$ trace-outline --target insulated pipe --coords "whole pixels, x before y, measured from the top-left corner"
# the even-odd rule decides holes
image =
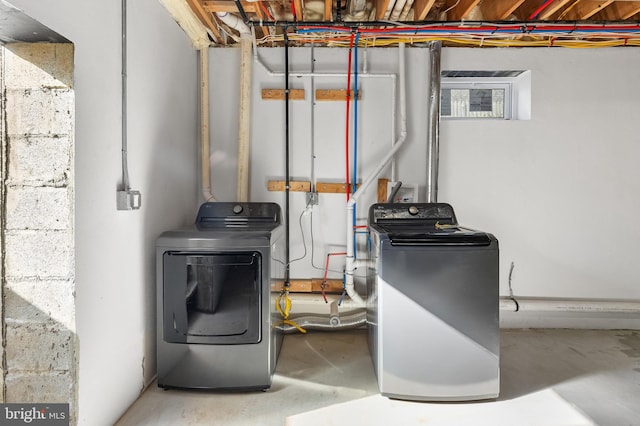
[[[441,51],[442,45],[441,41],[435,41],[429,43],[430,63],[429,109],[428,135],[427,158],[427,203],[433,203],[437,202],[438,180],[439,147],[439,130],[441,75]]]
[[[347,250],[345,272],[345,289],[350,298],[357,304],[365,307],[366,303],[355,290],[354,281],[354,270],[364,262],[354,260],[355,249],[353,241],[354,229],[355,224],[353,218],[353,212],[357,201],[362,194],[371,184],[376,179],[379,174],[387,165],[406,141],[407,132],[406,113],[406,89],[405,66],[405,46],[402,42],[398,48],[399,73],[400,121],[400,136],[389,152],[353,195],[347,204]]]
[[[331,323],[331,320],[327,317],[323,317],[313,316],[292,318],[290,319],[304,329],[309,330],[336,331],[358,328],[366,325],[366,312],[359,313],[342,317],[339,324]],[[275,327],[286,334],[297,332],[297,328],[291,325],[285,324]]]
[[[403,8],[399,18],[400,21],[406,20],[413,5],[414,1],[415,0],[407,0],[406,3]]]
[[[291,307],[290,314],[300,316],[313,315],[330,316],[333,312],[334,307],[338,309],[339,315],[344,315],[354,313],[355,311],[362,310],[363,306],[355,304],[350,298],[343,298],[342,303],[338,304],[342,295],[336,294],[326,294],[327,301],[326,302],[321,294],[307,293],[290,293],[289,298],[291,301]]]
[[[396,0],[395,4],[392,10],[389,18],[391,21],[395,21],[399,20],[400,16],[405,5],[407,1],[408,0]]]
[[[212,201],[216,201],[212,193],[211,185],[210,166],[210,145],[209,122],[209,59],[208,55],[209,51],[209,47],[204,47],[199,50],[200,72],[200,122],[201,162],[201,185],[202,195],[205,202]]]

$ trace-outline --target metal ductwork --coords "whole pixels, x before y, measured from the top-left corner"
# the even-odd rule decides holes
[[[439,41],[434,41],[429,44],[430,60],[429,110],[428,133],[427,160],[427,194],[426,201],[430,203],[437,203],[438,181],[439,149],[439,131],[440,109],[441,69],[441,57],[442,43]]]

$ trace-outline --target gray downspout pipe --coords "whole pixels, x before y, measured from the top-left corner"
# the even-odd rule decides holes
[[[441,55],[442,45],[441,41],[434,41],[429,43],[430,69],[429,104],[428,138],[427,155],[427,194],[426,201],[430,203],[437,202],[438,182],[439,150],[439,131],[440,109],[441,73]]]

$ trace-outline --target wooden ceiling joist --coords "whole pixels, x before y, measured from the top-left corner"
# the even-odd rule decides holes
[[[629,19],[640,12],[640,1],[614,1],[614,3],[610,5],[600,12],[591,17],[592,20],[603,21],[625,20]]]
[[[220,32],[217,25],[213,21],[210,13],[206,11],[200,1],[201,0],[186,0],[189,5],[201,21],[210,29],[212,33],[216,43],[221,43],[222,39]]]
[[[327,21],[332,21],[332,10],[333,0],[324,0],[325,7],[324,10],[324,20]]]
[[[302,0],[293,0],[293,1],[295,8],[295,17],[297,21],[303,21],[303,11]]]
[[[575,4],[575,6],[561,19],[566,20],[573,21],[588,20],[594,15],[602,11],[606,7],[612,3],[613,3],[613,0],[603,1],[583,0]]]
[[[556,0],[552,3],[541,12],[537,18],[541,20],[549,20],[553,16],[559,12],[559,11],[570,3],[576,0]]]
[[[380,20],[384,19],[384,16],[387,9],[391,0],[375,0],[376,8],[376,20]]]
[[[234,1],[222,0],[211,0],[207,1],[202,1],[202,8],[206,11],[210,13],[222,12],[237,13],[239,12],[237,7]],[[242,1],[241,4],[243,8],[246,13],[257,13],[257,3],[251,2]],[[191,0],[196,1],[198,0]]]
[[[492,1],[483,1],[480,5],[484,19],[490,21],[498,21],[505,20],[512,14],[523,4],[525,0],[496,0]]]
[[[448,12],[447,20],[452,21],[459,21],[464,19],[480,2],[480,0],[461,0],[452,10]]]
[[[419,21],[424,20],[427,15],[433,6],[436,0],[415,0],[414,5],[414,19]]]

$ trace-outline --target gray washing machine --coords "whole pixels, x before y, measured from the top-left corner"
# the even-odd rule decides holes
[[[369,345],[381,395],[399,399],[431,401],[458,401],[497,398],[499,391],[499,310],[498,241],[492,234],[459,227],[452,206],[442,203],[423,204],[374,204],[369,211],[370,238],[370,264],[367,274]]]
[[[282,282],[284,271],[284,244],[280,207],[273,203],[219,203],[204,203],[199,210],[195,225],[189,228],[165,232],[158,238],[156,247],[157,269],[157,378],[159,387],[170,388],[255,390],[270,388],[282,339],[275,327],[280,315],[275,310],[276,292],[272,292],[272,285]]]

